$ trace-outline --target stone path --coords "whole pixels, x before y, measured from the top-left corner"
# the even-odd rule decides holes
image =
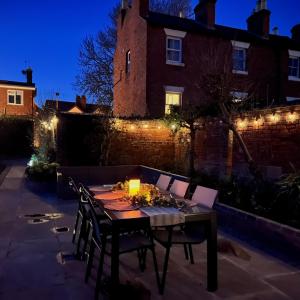
[[[58,200],[54,194],[38,194],[29,189],[24,180],[24,173],[25,167],[21,164],[15,164],[9,171],[0,188],[0,300],[29,299],[41,299],[45,300],[56,299],[72,300],[93,299],[94,280],[84,285],[83,278],[85,263],[74,260],[67,261],[63,264],[58,263],[57,256],[59,252],[72,253],[71,232],[56,234],[52,232],[50,228],[63,226],[72,227],[77,206],[75,201],[68,201]],[[195,247],[195,265],[191,265],[184,260],[182,248],[172,247],[171,258],[165,295],[160,297],[157,292],[151,260],[149,255],[147,270],[142,274],[138,271],[136,255],[129,255],[121,256],[121,280],[138,281],[151,291],[151,299],[203,299],[258,300],[256,299],[269,300],[300,299],[300,270],[296,267],[291,266],[242,245],[251,258],[249,262],[228,254],[219,254],[219,290],[213,294],[206,291],[205,245]],[[28,224],[28,219],[23,215],[37,213],[62,213],[64,217],[42,224]],[[160,267],[164,253],[162,248],[157,247]]]

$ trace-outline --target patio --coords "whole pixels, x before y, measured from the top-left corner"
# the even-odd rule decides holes
[[[78,202],[71,200],[64,201],[57,198],[54,194],[44,193],[33,193],[24,183],[24,172],[25,168],[23,162],[17,162],[9,171],[0,188],[0,299],[15,299],[93,299],[95,281],[91,280],[87,286],[84,282],[85,263],[73,259],[71,255],[62,261],[59,253],[72,254],[75,246],[71,243],[73,226]],[[224,249],[219,254],[219,289],[214,293],[206,292],[206,244],[194,247],[195,265],[191,265],[184,259],[182,247],[172,247],[167,282],[164,297],[158,294],[152,267],[150,259],[145,272],[141,273],[138,268],[136,256],[131,254],[121,257],[120,277],[122,282],[128,281],[139,283],[151,292],[151,299],[273,299],[299,299],[300,269],[261,253],[256,249],[243,245],[237,241],[233,241],[242,247],[252,257],[249,261],[233,256],[231,252]],[[64,217],[39,224],[29,224],[28,219],[24,215],[38,213],[62,213]],[[71,231],[55,234],[50,230],[55,227],[69,227]],[[157,255],[161,267],[164,249],[157,245]],[[228,240],[233,238],[219,233],[219,238]]]

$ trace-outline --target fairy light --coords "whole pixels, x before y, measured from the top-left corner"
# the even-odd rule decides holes
[[[248,123],[247,119],[241,120],[240,118],[237,123],[237,127],[240,129],[245,129],[247,127]]]
[[[271,122],[275,123],[279,122],[281,118],[279,114],[275,113],[271,115],[270,114],[270,118]]]
[[[299,117],[297,113],[295,112],[289,112],[286,117],[287,122],[291,123],[295,122],[298,118]]]

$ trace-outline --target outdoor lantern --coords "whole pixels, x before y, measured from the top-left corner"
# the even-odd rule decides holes
[[[140,180],[138,179],[134,179],[129,181],[129,196],[134,196],[138,194],[140,190]]]

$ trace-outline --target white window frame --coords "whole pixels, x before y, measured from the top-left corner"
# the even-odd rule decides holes
[[[165,86],[165,102],[164,109],[165,115],[168,115],[168,113],[166,113],[166,107],[167,105],[171,106],[170,105],[166,103],[166,100],[167,94],[176,94],[180,96],[179,105],[177,105],[175,106],[181,107],[182,105],[182,97],[184,90],[184,88],[183,87],[169,86]]]
[[[246,92],[237,91],[233,91],[230,93],[232,97],[232,102],[237,103],[239,103],[244,101],[246,101],[244,100],[248,98],[248,93]]]
[[[166,63],[169,64],[173,65],[177,65],[181,66],[185,64],[182,63],[182,39],[180,38],[175,37],[171,36],[167,36],[166,41]],[[171,60],[168,59],[168,51],[178,52],[179,54],[179,61],[175,61]],[[168,48],[168,41],[170,40],[174,40],[179,41],[180,49]]]
[[[286,97],[287,102],[300,101],[300,97]]]
[[[291,81],[300,81],[300,51],[290,50],[289,51],[289,59],[298,59],[298,73],[297,75],[299,76],[290,76],[289,74],[288,79]],[[289,64],[288,66],[288,75],[289,73]]]
[[[234,50],[243,50],[244,52],[244,65],[243,69],[245,70],[238,70],[234,69],[234,63],[233,66],[232,72],[235,74],[237,74],[248,75],[247,64],[247,50],[249,49],[250,45],[250,43],[242,42],[233,40],[232,42],[231,40],[232,46],[232,61],[233,59],[233,54]]]
[[[23,91],[19,90],[7,90],[7,105],[13,105],[20,106],[24,105],[24,98],[23,100],[24,95]],[[19,104],[16,103],[16,97],[18,94],[21,98],[21,103]],[[9,100],[9,95],[10,97],[13,93],[14,97],[14,103],[10,103]]]
[[[186,65],[182,62],[183,60],[182,42],[185,37],[187,33],[183,31],[174,30],[172,29],[164,28],[164,29],[166,36],[166,64],[180,66],[184,66]],[[171,51],[176,51],[180,52],[180,59],[181,60],[177,61],[168,60],[168,50]],[[180,40],[180,48],[179,50],[170,48],[168,48],[168,39]]]

